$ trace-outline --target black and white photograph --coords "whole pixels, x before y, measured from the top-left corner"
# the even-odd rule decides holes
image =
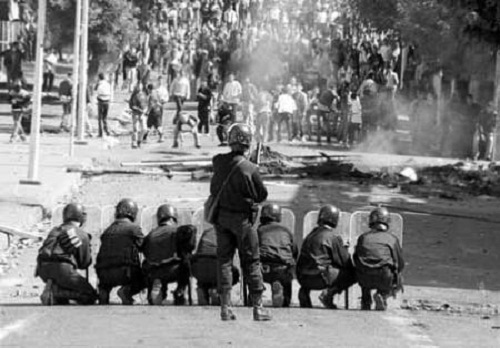
[[[0,346],[8,348],[94,347],[98,348],[263,347],[331,348],[500,348],[500,41],[500,0],[0,0]]]

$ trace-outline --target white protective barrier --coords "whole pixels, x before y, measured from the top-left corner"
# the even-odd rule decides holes
[[[370,230],[368,226],[370,211],[357,211],[352,214],[350,222],[351,239],[350,248],[352,253],[360,235]],[[401,247],[403,244],[403,219],[401,215],[396,213],[390,213],[390,221],[389,232],[396,236],[399,240]]]
[[[145,235],[149,234],[150,231],[158,226],[157,222],[157,218],[156,216],[157,210],[160,205],[156,206],[145,207],[142,211],[141,216],[141,222],[140,222],[143,233]],[[192,221],[192,209],[177,209],[178,215],[178,225],[194,224]]]
[[[115,213],[116,205],[107,205],[102,207],[102,231],[103,231],[111,225],[115,220]],[[141,225],[142,213],[143,207],[139,207],[139,210],[136,219],[135,223]]]
[[[198,242],[204,230],[212,226],[204,220],[204,208],[200,207],[193,213],[192,220],[192,224],[197,227],[197,242]],[[282,219],[281,223],[291,231],[294,236],[296,219],[293,211],[287,208],[282,208]],[[255,227],[258,227],[260,218],[260,213],[261,209],[260,209],[255,223]]]
[[[342,237],[343,240],[346,244],[350,243],[350,228],[351,214],[347,212],[341,212],[340,215],[338,225],[336,229],[335,228],[335,233]],[[317,222],[319,211],[312,211],[307,213],[304,217],[303,226],[302,239],[301,244],[310,232],[317,226]]]
[[[102,209],[98,206],[84,206],[87,215],[85,224],[83,225],[83,229],[88,233],[97,238],[102,232]],[[62,215],[65,205],[61,205],[54,208],[52,212],[51,226],[54,227],[59,225],[63,223]]]

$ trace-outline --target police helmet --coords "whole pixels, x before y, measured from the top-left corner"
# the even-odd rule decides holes
[[[232,125],[230,129],[229,128],[228,143],[230,145],[241,145],[246,147],[250,147],[252,140],[252,135],[251,130],[249,125],[239,123],[235,123],[237,124]]]
[[[378,207],[372,211],[369,216],[369,227],[372,228],[378,225],[385,225],[385,229],[389,228],[390,218],[390,214],[387,208],[383,207]]]
[[[72,221],[80,223],[80,226],[84,224],[86,220],[86,213],[85,209],[83,205],[74,203],[69,203],[71,204],[66,205],[63,210],[63,223],[67,223]]]
[[[115,218],[119,219],[122,218],[126,218],[130,219],[131,222],[134,222],[137,216],[139,208],[138,207],[137,203],[130,199],[125,198],[127,199],[123,199],[117,204],[115,214]]]
[[[164,204],[158,207],[156,217],[157,215],[157,222],[159,226],[162,222],[163,222],[171,218],[172,219],[176,222],[177,222],[178,218],[178,214],[176,208],[168,204]]]
[[[267,204],[262,207],[260,218],[261,223],[263,223],[269,221],[281,222],[281,214],[282,216],[281,208],[279,205],[275,204]]]
[[[339,219],[340,214],[340,210],[335,206],[331,205],[326,205],[322,207],[321,208],[318,215],[318,219],[317,221],[318,225],[327,225],[333,228],[337,227]]]

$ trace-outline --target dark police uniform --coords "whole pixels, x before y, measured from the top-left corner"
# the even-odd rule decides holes
[[[56,290],[54,290],[54,300],[55,304],[62,304],[71,299],[76,301],[81,304],[90,304],[94,303],[97,297],[96,292],[87,279],[78,273],[77,269],[87,269],[92,262],[90,244],[90,237],[86,232],[70,223],[66,223],[51,230],[39,251],[37,259],[37,274],[46,283],[50,278],[56,286]],[[76,235],[81,243],[78,247],[70,249],[64,247],[63,237],[67,237],[68,232]]]
[[[374,289],[378,290],[383,296],[387,297],[392,294],[401,287],[400,273],[404,270],[404,260],[402,256],[402,250],[397,237],[390,233],[374,229],[361,235],[358,239],[354,256],[354,262],[358,281],[363,291],[362,302],[366,302],[371,303],[371,297],[368,301],[369,290]]]
[[[99,281],[99,289],[109,292],[113,287],[120,286],[130,286],[130,296],[132,296],[140,292],[144,287],[144,281],[140,261],[139,254],[142,247],[144,237],[140,226],[131,222],[127,219],[118,219],[105,230],[101,236],[101,245],[96,262],[96,270]]]
[[[284,299],[283,306],[287,308],[290,304],[292,293],[293,268],[297,254],[297,249],[293,242],[293,235],[289,229],[277,222],[268,222],[270,223],[261,224],[258,229],[259,242],[260,246],[260,256],[262,265],[264,282],[271,284],[277,281],[283,286],[283,291]]]
[[[215,225],[217,236],[217,253],[220,264],[219,271],[220,291],[230,291],[232,287],[232,265],[235,249],[238,248],[242,261],[244,274],[248,282],[250,292],[254,294],[261,293],[264,289],[260,261],[258,235],[253,226],[255,210],[255,204],[263,202],[267,197],[268,193],[259,174],[257,166],[245,159],[234,171],[220,197],[218,214]],[[214,173],[211,183],[210,190],[212,195],[216,195],[235,164],[245,157],[233,152],[229,153],[216,155],[213,159],[213,167]]]
[[[197,250],[192,261],[192,272],[197,281],[198,288],[202,289],[207,293],[209,289],[217,288],[217,248],[216,233],[214,228],[208,228],[203,233],[200,239]],[[233,286],[238,283],[240,274],[238,268],[233,265],[232,268],[232,284]]]
[[[307,236],[303,243],[297,264],[297,278],[300,284],[306,291],[313,290],[321,290],[327,288],[335,289],[335,293],[338,293],[353,285],[356,281],[354,268],[346,246],[345,247],[341,237],[334,234],[330,227],[324,226],[318,226]]]
[[[163,224],[152,230],[145,238],[143,245],[143,251],[144,257],[143,268],[146,278],[148,289],[148,300],[150,296],[154,279],[160,279],[162,283],[162,299],[166,298],[169,283],[176,282],[178,283],[177,289],[174,293],[184,293],[189,281],[189,270],[184,267],[177,253],[177,240],[176,236],[177,230],[177,226]]]

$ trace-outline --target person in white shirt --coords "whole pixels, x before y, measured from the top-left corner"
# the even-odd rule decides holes
[[[236,118],[236,114],[237,108],[240,103],[240,99],[242,94],[242,87],[240,83],[234,79],[234,74],[230,73],[228,77],[228,81],[225,85],[222,94],[222,101],[226,102],[229,106],[231,111],[232,119],[235,120]]]
[[[349,144],[350,145],[356,144],[359,140],[361,129],[361,114],[362,112],[360,99],[356,92],[352,92],[350,96],[349,113],[349,120],[350,118],[349,126],[349,130],[348,134]]]
[[[287,129],[288,141],[292,141],[291,124],[293,114],[297,111],[296,103],[291,94],[291,87],[289,84],[285,89],[284,93],[279,96],[276,107],[277,113],[277,118],[276,122],[277,126],[277,141],[280,142],[281,140],[281,125],[284,121]]]
[[[43,78],[42,91],[44,91],[50,93],[53,87],[54,77],[54,73],[55,65],[57,62],[57,57],[54,51],[50,51],[50,53],[46,56],[44,60],[43,73]]]
[[[229,31],[237,29],[239,21],[239,15],[231,6],[229,9],[224,12],[224,20],[227,24],[227,27]]]
[[[111,86],[109,82],[105,78],[104,73],[99,73],[98,77],[99,81],[96,87],[97,95],[98,111],[98,136],[101,137],[103,136],[103,132],[108,136],[110,135],[107,123],[107,119],[111,97]]]
[[[185,74],[181,69],[179,76],[174,79],[171,84],[170,89],[170,94],[176,104],[177,110],[176,116],[174,120],[174,125],[179,115],[182,111],[183,105],[185,101],[190,99],[190,91],[191,87],[189,81],[185,75]]]

